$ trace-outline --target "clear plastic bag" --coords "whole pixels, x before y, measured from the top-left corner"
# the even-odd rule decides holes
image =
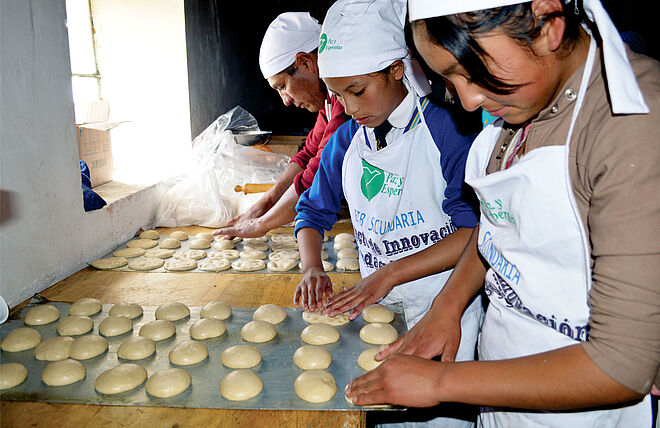
[[[249,147],[241,146],[235,143],[232,131],[242,131],[259,130],[257,122],[247,111],[237,106],[217,119],[202,132],[192,143],[192,165],[188,174],[178,180],[164,195],[157,209],[155,226],[168,227],[195,225],[210,227],[223,227],[235,216],[235,209],[239,195],[233,190],[236,185],[247,183],[274,183],[285,170],[289,162],[288,156],[263,151]]]

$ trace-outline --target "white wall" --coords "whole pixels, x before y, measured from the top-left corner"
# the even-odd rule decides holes
[[[84,267],[85,263],[101,256],[120,243],[130,238],[139,228],[151,225],[159,190],[157,186],[98,211],[87,213],[83,211],[81,186],[74,121],[64,0],[1,0],[0,5],[0,177],[1,204],[0,219],[0,293],[11,307]]]

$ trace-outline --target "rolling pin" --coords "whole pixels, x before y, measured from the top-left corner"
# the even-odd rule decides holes
[[[275,184],[257,183],[247,183],[242,186],[238,185],[234,186],[234,192],[243,192],[244,194],[255,193],[259,193],[264,192],[270,189]]]

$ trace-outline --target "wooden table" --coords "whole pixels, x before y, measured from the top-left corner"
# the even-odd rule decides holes
[[[293,292],[300,279],[300,274],[178,273],[156,273],[101,271],[88,267],[72,275],[40,293],[44,297],[53,301],[72,302],[84,297],[94,297],[105,303],[132,302],[144,305],[158,305],[168,302],[178,301],[191,306],[202,306],[209,301],[223,301],[232,306],[245,307],[255,307],[265,303],[273,303],[286,307],[292,307]],[[154,427],[236,427],[240,426],[277,428],[282,427],[365,427],[366,413],[359,411],[312,411],[290,410],[271,411],[249,410],[106,406],[34,402],[8,402],[1,402],[0,423],[1,427],[93,427],[97,426]],[[360,278],[358,273],[330,273],[335,289],[353,286]],[[350,223],[337,224],[330,235],[342,232],[352,232]],[[194,234],[210,229],[197,227],[175,228]],[[163,233],[168,233],[168,229],[158,229]]]

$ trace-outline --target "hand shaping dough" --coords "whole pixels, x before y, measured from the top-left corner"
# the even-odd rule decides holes
[[[196,249],[198,250],[187,250],[179,251],[174,254],[174,258],[177,259],[188,259],[199,260],[207,257],[206,252],[203,250]]]
[[[119,303],[114,305],[109,311],[109,315],[113,316],[118,315],[125,316],[131,319],[135,319],[143,314],[143,310],[141,306],[133,303]]]
[[[70,358],[78,360],[86,360],[97,356],[105,352],[108,348],[108,340],[102,337],[95,335],[87,335],[76,338],[70,346],[69,353]]]
[[[197,268],[203,271],[216,272],[227,270],[231,267],[231,262],[226,259],[208,259],[198,263]]]
[[[0,349],[6,352],[18,352],[34,348],[40,343],[42,339],[40,334],[36,329],[29,327],[20,327],[13,330],[5,336],[0,344]]]
[[[296,366],[304,370],[324,369],[328,368],[332,360],[332,357],[329,351],[320,346],[312,345],[305,345],[298,348],[293,355],[293,360]]]
[[[252,345],[235,345],[222,352],[221,359],[223,365],[229,368],[237,369],[250,368],[256,366],[261,362],[262,358],[260,351]]]
[[[98,269],[105,270],[109,270],[117,268],[124,266],[128,264],[128,260],[123,257],[111,257],[105,258],[95,260],[91,262],[91,266],[92,266]]]
[[[34,353],[35,359],[43,361],[60,361],[69,358],[70,354],[70,347],[74,340],[73,338],[66,336],[60,336],[58,337],[54,337],[48,338],[43,341],[35,348]]]
[[[78,361],[71,359],[67,359],[59,361],[53,362],[47,365],[42,372],[41,379],[46,385],[53,386],[62,386],[69,385],[84,379],[86,372],[84,365]]]
[[[370,371],[382,364],[382,361],[376,361],[374,358],[377,353],[383,348],[380,347],[374,347],[367,349],[360,354],[357,360],[357,365],[365,370]]]
[[[107,337],[112,337],[124,334],[132,330],[132,323],[131,319],[125,316],[118,315],[114,316],[110,316],[101,321],[98,328],[100,334]]]
[[[220,387],[220,392],[223,397],[231,401],[243,401],[254,397],[260,393],[263,389],[263,383],[259,376],[250,369],[242,369],[240,370],[235,370],[226,375],[221,382]]]
[[[158,240],[160,237],[160,233],[155,230],[147,230],[142,232],[141,232],[139,236],[140,239],[145,239]]]
[[[145,253],[145,258],[153,258],[166,259],[172,257],[175,253],[175,251],[170,249],[156,248],[148,250]]]
[[[8,389],[16,386],[24,382],[28,375],[28,371],[26,367],[19,363],[7,363],[3,364],[0,364],[0,390]]]
[[[353,242],[355,241],[355,237],[353,234],[347,233],[340,233],[335,236],[335,242],[338,241],[344,241]]]
[[[195,239],[199,239],[208,241],[210,242],[214,240],[212,233],[206,232],[199,232],[195,237]]]
[[[163,266],[164,262],[161,258],[151,257],[140,257],[132,260],[128,262],[128,267],[134,270],[143,271],[152,270]]]
[[[387,345],[392,343],[398,339],[398,333],[394,327],[386,323],[369,323],[362,328],[359,334],[361,339],[366,343],[378,345]]]
[[[225,323],[221,320],[214,318],[202,318],[190,326],[189,333],[192,338],[198,340],[203,340],[218,337],[225,333],[226,329]]]
[[[40,305],[33,308],[28,311],[25,316],[24,319],[25,324],[30,325],[42,325],[50,323],[58,320],[60,316],[60,312],[55,306],[46,304],[47,305]]]
[[[280,250],[273,252],[267,257],[271,260],[280,260],[284,259],[286,260],[290,259],[299,260],[300,256],[299,251],[293,250]]]
[[[90,317],[84,316],[79,316],[67,316],[62,318],[58,324],[57,329],[58,334],[62,336],[68,336],[81,335],[86,333],[92,330],[94,326],[93,322]]]
[[[333,326],[338,326],[346,324],[350,321],[348,312],[341,313],[334,317],[322,314],[318,311],[313,312],[303,311],[302,317],[304,321],[310,324],[317,324],[322,323],[327,324]]]
[[[207,256],[212,259],[221,259],[234,260],[239,258],[241,253],[237,250],[230,249],[226,250],[210,251]]]
[[[294,383],[294,389],[297,395],[304,400],[313,403],[320,403],[329,401],[337,391],[337,387],[333,376],[328,372],[324,370],[307,370],[297,377]]]
[[[319,324],[313,324],[306,327],[301,334],[301,339],[306,343],[313,345],[323,345],[336,342],[339,340],[340,335],[336,327],[321,323]]]
[[[246,260],[240,259],[233,262],[231,266],[234,270],[241,271],[247,271],[245,272],[261,270],[266,267],[266,263],[262,260]]]
[[[342,259],[357,259],[358,257],[358,251],[353,248],[347,248],[340,250],[337,254],[337,258],[341,260]]]
[[[190,243],[190,248],[193,249],[206,249],[211,248],[211,240],[201,239],[198,238],[193,240]]]
[[[221,302],[209,302],[201,309],[200,314],[200,318],[215,318],[220,320],[224,320],[230,317],[232,312],[230,306],[225,303]]]
[[[69,309],[69,315],[79,315],[90,316],[96,314],[102,310],[102,306],[101,302],[97,299],[93,298],[81,298],[72,304]]]
[[[179,241],[183,241],[188,240],[189,237],[188,234],[182,231],[172,231],[168,236],[169,238],[173,238],[179,240]]]
[[[216,250],[225,250],[234,249],[235,246],[232,240],[222,239],[220,240],[216,240],[214,244],[213,243],[213,248]]]
[[[246,251],[258,251],[263,252],[268,250],[269,249],[268,244],[264,243],[252,243],[250,244],[244,244],[243,246],[243,250]]]
[[[95,381],[94,386],[97,391],[103,394],[116,394],[131,390],[142,384],[147,377],[147,371],[139,365],[132,363],[123,363],[100,374]]]
[[[335,250],[339,251],[346,248],[355,249],[355,244],[354,242],[343,240],[345,241],[335,241],[334,245],[333,245]]]
[[[197,261],[193,259],[188,259],[182,258],[180,259],[175,259],[165,262],[165,269],[168,271],[187,271],[195,269],[197,266]]]
[[[271,324],[275,325],[280,323],[286,319],[287,315],[285,310],[279,306],[274,304],[264,304],[255,311],[253,315],[253,320],[257,320],[269,322]]]
[[[155,320],[145,324],[141,327],[139,332],[139,336],[147,337],[155,341],[159,341],[167,339],[171,337],[175,334],[176,330],[173,322],[166,320]]]
[[[191,340],[185,340],[175,345],[171,350],[169,354],[169,359],[172,364],[181,365],[190,365],[198,363],[204,360],[208,357],[208,348],[202,343]]]
[[[251,321],[244,325],[241,330],[241,336],[245,341],[257,343],[263,343],[272,340],[276,335],[276,329],[271,323],[264,321]]]
[[[288,271],[297,267],[298,263],[296,259],[280,259],[278,260],[272,260],[268,262],[267,267],[270,270],[276,272],[284,272]]]
[[[334,265],[332,263],[325,260],[322,260],[322,264],[323,266],[324,272],[328,272],[333,270],[334,269]],[[298,266],[301,270],[303,269],[302,264],[302,262],[301,261],[298,265]]]
[[[125,248],[117,250],[113,252],[113,256],[117,257],[130,258],[138,257],[144,255],[146,251],[145,249],[136,247],[131,247],[133,248]]]
[[[133,336],[126,339],[121,342],[117,350],[117,357],[129,360],[139,360],[151,356],[156,350],[155,342],[151,339],[146,337],[138,336],[137,337]]]
[[[248,260],[262,260],[266,259],[266,255],[264,251],[252,250],[244,250],[246,251],[241,251],[240,254],[241,259]]]
[[[185,304],[178,302],[171,302],[160,305],[155,312],[155,318],[158,320],[164,320],[175,321],[180,320],[189,316],[190,312],[189,308]]]
[[[179,368],[171,368],[156,373],[149,377],[146,383],[145,388],[150,395],[161,398],[168,398],[179,394],[185,391],[191,385],[191,376],[186,370]]]
[[[394,314],[391,310],[384,306],[379,304],[374,304],[366,307],[362,312],[362,316],[363,320],[369,323],[377,322],[382,323],[388,323],[392,322],[394,318]]]
[[[359,264],[358,259],[346,258],[337,261],[337,270],[355,271],[359,270]]]
[[[149,239],[134,239],[136,240],[127,241],[126,246],[130,248],[134,248],[134,247],[146,249],[155,247],[158,245],[158,241]]]

